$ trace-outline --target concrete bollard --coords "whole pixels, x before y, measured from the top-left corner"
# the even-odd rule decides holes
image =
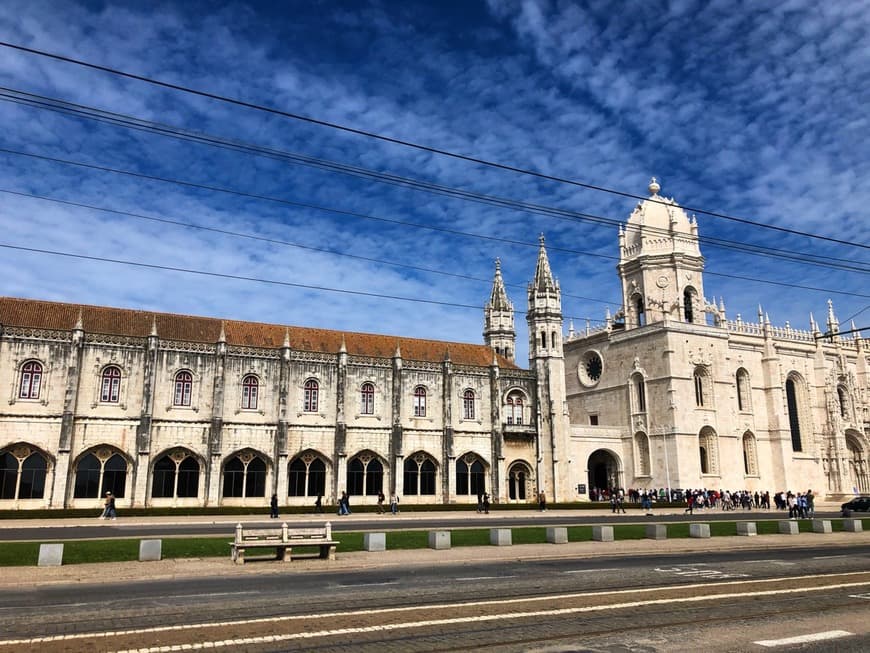
[[[563,544],[568,543],[567,528],[563,527],[548,527],[546,530],[547,543],[558,544]]]
[[[147,540],[141,540],[139,550],[139,561],[158,561],[162,559],[162,540],[158,539],[151,539]]]
[[[663,524],[647,524],[645,528],[645,538],[655,540],[663,540],[667,539],[667,527]]]
[[[755,522],[737,522],[737,536],[757,536],[757,527]]]
[[[831,520],[812,520],[812,531],[815,533],[831,533],[832,529]]]
[[[365,551],[386,551],[386,542],[385,533],[381,532],[371,532],[369,533],[364,533],[364,541],[363,543]]]
[[[691,523],[689,532],[690,538],[710,538],[710,525],[705,523]]]
[[[64,543],[50,543],[48,544],[40,544],[38,560],[38,566],[62,566]]]
[[[857,533],[863,531],[863,524],[861,519],[843,519],[842,523],[843,527],[843,531],[849,532],[853,532]]]
[[[428,534],[428,544],[430,549],[442,550],[443,549],[451,549],[451,531],[430,531]]]
[[[593,541],[610,542],[614,541],[614,534],[612,526],[593,526],[592,531],[592,537]]]
[[[783,520],[778,522],[778,529],[780,534],[793,535],[797,535],[799,531],[798,523],[795,521],[789,521]]]
[[[490,544],[497,546],[512,546],[512,531],[509,529],[490,529]]]

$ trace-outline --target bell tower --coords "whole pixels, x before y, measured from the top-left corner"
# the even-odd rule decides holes
[[[650,197],[637,205],[624,227],[618,231],[620,259],[617,267],[622,287],[623,305],[627,329],[636,328],[649,323],[669,320],[705,324],[705,303],[703,289],[703,274],[704,260],[699,248],[697,223],[693,215],[690,219],[674,199],[659,195],[660,185],[654,176],[649,185]]]
[[[516,336],[514,322],[514,308],[506,293],[501,271],[500,259],[495,260],[495,272],[491,294],[484,310],[484,328],[483,335],[485,344],[489,346],[497,353],[514,363],[515,355],[515,342]]]
[[[542,234],[539,241],[540,245],[534,280],[528,287],[528,304],[527,319],[529,335],[529,368],[536,373],[537,465],[538,490],[554,501],[572,500],[575,496],[569,491],[567,445],[570,426],[567,404],[562,335],[563,320],[560,288],[551,271]]]

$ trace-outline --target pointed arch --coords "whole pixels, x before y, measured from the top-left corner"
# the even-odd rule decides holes
[[[384,490],[384,472],[388,467],[387,463],[381,456],[370,450],[364,450],[348,459],[346,485],[348,495],[365,496],[375,496]]]
[[[742,367],[736,371],[735,377],[737,393],[738,410],[741,412],[752,412],[750,377],[748,371]]]
[[[868,453],[870,453],[870,448],[866,438],[856,431],[848,430],[845,435],[848,454],[848,460],[851,489],[861,494],[870,494],[870,462],[868,462]]]
[[[47,479],[54,468],[54,461],[52,457],[40,448],[25,442],[18,442],[10,445],[0,450],[0,500],[17,500],[44,499]]]
[[[202,458],[191,450],[184,447],[177,447],[166,451],[155,457],[152,465],[151,482],[151,498],[159,499],[197,498],[200,494],[200,481],[205,464]]]
[[[81,453],[74,464],[75,476],[73,498],[96,498],[104,496],[106,492],[111,492],[117,498],[125,498],[129,472],[132,468],[132,462],[127,454],[113,446],[104,444],[93,447]]]
[[[505,393],[504,404],[504,409],[505,423],[508,425],[520,425],[529,423],[530,408],[528,396],[524,390],[517,387],[512,387]]]
[[[487,492],[486,478],[488,474],[489,465],[484,458],[475,452],[469,452],[456,458],[456,495],[461,496],[475,496]]]
[[[759,476],[757,450],[757,442],[754,434],[750,431],[746,431],[742,437],[742,446],[744,466],[744,474],[747,476]]]
[[[222,498],[237,498],[266,497],[266,482],[268,473],[271,468],[271,462],[268,456],[251,448],[245,448],[228,455],[224,460],[222,468],[223,487]]]
[[[698,302],[698,292],[693,286],[688,286],[684,289],[683,296],[683,313],[684,321],[688,323],[695,323],[700,316],[696,310]]]
[[[650,453],[649,440],[648,436],[645,432],[639,431],[634,435],[635,462],[635,476],[649,476],[651,468],[650,459]]]
[[[701,475],[720,475],[719,466],[718,435],[712,427],[706,426],[701,429],[698,439],[698,448],[700,461]]]
[[[515,460],[507,467],[508,499],[512,501],[526,501],[530,498],[535,496],[534,487],[535,478],[531,464],[524,460]]]
[[[800,452],[804,450],[803,437],[803,431],[811,428],[806,408],[808,395],[805,381],[799,373],[793,371],[788,374],[785,385],[787,410],[793,452]]]
[[[435,495],[437,486],[437,475],[439,466],[435,457],[424,451],[418,451],[405,457],[403,469],[404,474],[403,481],[403,493],[411,496],[426,495]]]
[[[288,496],[295,497],[314,497],[326,495],[327,479],[327,473],[331,472],[332,466],[328,457],[313,449],[308,449],[294,456],[288,464]]]

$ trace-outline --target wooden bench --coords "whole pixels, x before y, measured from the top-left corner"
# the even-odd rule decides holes
[[[235,540],[230,543],[232,561],[237,564],[244,564],[246,549],[275,549],[275,559],[282,561],[290,561],[292,550],[294,546],[319,548],[319,558],[334,560],[336,547],[339,542],[332,539],[331,523],[327,522],[323,528],[306,528],[290,529],[285,522],[280,528],[264,529],[244,529],[241,523],[237,524],[235,531]]]

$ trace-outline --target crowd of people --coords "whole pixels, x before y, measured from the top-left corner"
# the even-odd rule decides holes
[[[668,502],[675,503],[685,502],[685,512],[692,513],[696,510],[717,509],[726,511],[739,509],[746,510],[760,509],[771,510],[771,496],[769,491],[689,489],[673,489],[661,488],[645,489],[601,488],[593,487],[590,491],[591,501],[609,502],[613,513],[625,512],[625,503],[638,504],[646,511],[652,510],[654,503]],[[790,491],[779,491],[772,496],[776,510],[788,511],[790,518],[812,518],[814,514],[815,500],[812,489],[802,493],[794,493]]]

